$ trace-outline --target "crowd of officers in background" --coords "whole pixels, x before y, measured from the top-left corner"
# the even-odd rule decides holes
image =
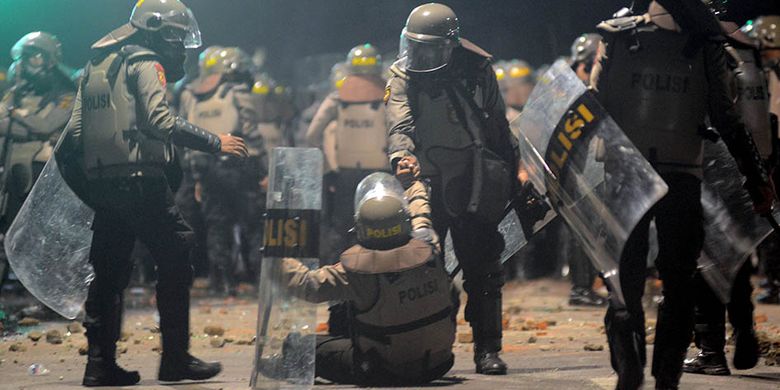
[[[238,47],[207,46],[198,56],[197,73],[169,86],[170,100],[182,117],[216,133],[241,135],[250,147],[250,160],[239,162],[228,156],[213,156],[197,152],[181,152],[180,159],[185,175],[176,196],[177,204],[196,230],[196,242],[191,256],[201,287],[208,286],[211,293],[222,296],[252,291],[259,278],[268,166],[271,149],[278,146],[303,146],[320,148],[325,155],[324,202],[321,256],[324,263],[336,260],[340,252],[354,244],[352,196],[359,181],[373,171],[389,171],[386,154],[383,95],[394,53],[382,55],[378,48],[368,43],[351,48],[344,61],[333,65],[329,80],[297,92],[270,77],[263,69],[265,51],[259,48],[252,57]],[[0,89],[4,93],[0,113],[0,136],[4,165],[9,166],[0,176],[2,195],[2,231],[9,227],[68,120],[80,72],[63,65],[59,39],[45,32],[34,32],[23,36],[12,49],[13,62],[7,70],[0,70]],[[563,223],[555,222],[505,265],[505,273],[512,278],[528,279],[543,276],[569,276],[572,283],[570,305],[605,306],[604,294],[595,291],[598,275]],[[537,80],[549,66],[534,68],[522,59],[494,60],[494,68],[510,124],[518,118]],[[588,32],[576,38],[566,59],[586,85],[598,54],[601,35]],[[780,276],[773,261],[765,262],[766,290],[757,299],[763,303],[780,304]],[[136,245],[134,281],[141,286],[155,279],[153,266],[143,245]],[[762,259],[777,257],[772,239],[759,253]],[[8,280],[9,268],[3,265],[3,281]],[[321,88],[326,82],[330,90]],[[12,133],[11,142],[4,141]]]

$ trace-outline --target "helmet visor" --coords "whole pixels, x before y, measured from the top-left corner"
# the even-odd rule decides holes
[[[446,39],[427,41],[421,41],[409,38],[405,32],[401,36],[401,41],[399,49],[400,57],[405,57],[405,70],[412,72],[431,72],[442,68],[448,64],[451,58],[452,50],[456,44],[454,40]]]
[[[169,28],[163,28],[161,32],[165,40],[173,42],[174,41],[182,42],[185,48],[190,49],[198,48],[202,45],[201,34],[196,20],[190,8],[183,12],[177,11],[173,11],[163,14],[158,15],[164,27],[171,27]]]
[[[381,172],[377,172],[369,175],[360,182],[356,190],[355,197],[354,208],[357,213],[365,202],[372,199],[381,199],[385,197],[391,197],[400,200],[404,208],[408,208],[408,203],[404,196],[404,190],[399,181],[393,176],[389,174]]]

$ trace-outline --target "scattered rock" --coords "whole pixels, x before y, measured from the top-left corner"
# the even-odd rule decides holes
[[[768,318],[766,314],[761,313],[757,313],[754,318],[755,323],[759,324],[760,323],[764,323],[768,321]]]
[[[225,332],[224,328],[220,326],[216,325],[207,325],[204,329],[204,333],[209,336],[223,336]]]
[[[38,331],[31,331],[33,332],[28,333],[28,338],[31,340],[35,342],[39,341],[43,336],[43,333]]]
[[[533,344],[537,342],[538,341],[537,337],[533,336],[531,336],[530,338],[529,336],[528,342],[529,344]]]
[[[316,328],[316,332],[319,333],[324,333],[328,331],[329,330],[329,326],[327,322],[321,322],[317,324]]]
[[[214,337],[216,338],[212,338],[210,341],[211,346],[215,348],[220,348],[224,347],[225,343],[225,339],[224,339],[220,337]]]
[[[27,347],[22,344],[18,342],[11,344],[9,348],[9,351],[14,352],[25,352],[27,351]],[[15,361],[14,361],[15,363],[17,362]]]
[[[140,345],[142,341],[143,340],[138,339],[134,339],[133,344],[136,345]]]
[[[78,351],[79,355],[83,356],[87,355],[88,351],[88,346],[85,342],[78,347]]]
[[[256,338],[254,335],[251,339],[245,338],[239,339],[237,342],[236,340],[236,345],[253,345],[255,344]]]
[[[555,326],[557,325],[557,321],[553,320],[546,320],[545,322],[547,326]]]
[[[516,315],[522,312],[522,308],[519,306],[514,305],[509,307],[506,310],[508,314]]]
[[[233,337],[227,336],[225,338],[224,336],[225,343],[232,343],[236,340]]]
[[[127,345],[124,343],[117,343],[117,348],[116,352],[119,354],[123,354],[127,353],[128,349]]]
[[[460,343],[466,344],[473,343],[473,334],[470,332],[459,332],[457,335],[457,341]]]
[[[18,323],[19,326],[35,326],[40,324],[40,322],[38,319],[30,317],[26,317],[21,320]]]
[[[46,332],[46,340],[48,343],[55,344],[62,344],[63,340],[63,338],[62,334],[59,330],[53,329],[50,330]]]
[[[587,351],[602,351],[604,350],[604,346],[601,344],[587,344],[584,346],[584,350]]]
[[[133,334],[129,332],[122,331],[120,334],[120,336],[119,341],[123,342],[127,342],[129,339]]]
[[[78,322],[74,321],[67,325],[67,330],[73,334],[82,333],[84,330],[83,326]]]
[[[224,309],[222,309],[218,312],[223,315],[228,315],[229,313],[229,311],[228,310],[223,308]]]
[[[199,312],[202,314],[211,314],[211,307],[207,306],[200,308]]]
[[[553,348],[549,345],[542,345],[539,347],[541,351],[549,351]]]
[[[547,336],[547,332],[536,332],[536,336]]]

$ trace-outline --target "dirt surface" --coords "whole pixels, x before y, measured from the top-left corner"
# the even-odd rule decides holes
[[[455,349],[456,365],[444,379],[434,383],[430,387],[454,387],[468,389],[500,388],[537,389],[612,389],[617,381],[609,364],[609,353],[603,329],[604,308],[575,308],[567,305],[568,283],[564,281],[540,280],[521,284],[511,283],[505,288],[504,315],[505,336],[503,357],[510,365],[509,376],[491,377],[474,374],[472,358],[473,347],[470,330],[461,317]],[[248,299],[201,299],[194,300],[192,311],[192,353],[207,360],[221,360],[225,368],[223,373],[212,381],[165,386],[156,382],[160,335],[154,310],[150,308],[129,309],[125,317],[124,331],[120,347],[119,363],[126,368],[140,370],[143,382],[133,389],[247,389],[255,347],[256,301]],[[81,355],[87,343],[83,332],[69,321],[43,321],[19,329],[22,333],[2,339],[0,343],[0,389],[79,389],[86,357]],[[780,347],[780,306],[758,305],[756,317],[769,359],[762,358],[757,367],[746,371],[735,371],[731,377],[717,377],[687,374],[683,376],[681,389],[776,389],[780,387],[780,370],[777,351]],[[651,312],[648,323],[651,341],[655,315]],[[317,382],[324,388],[345,388],[350,387]],[[324,309],[319,311],[319,322],[325,322],[327,313]],[[651,389],[653,382],[647,367],[647,387]],[[30,375],[32,364],[40,364],[33,370],[44,375]]]

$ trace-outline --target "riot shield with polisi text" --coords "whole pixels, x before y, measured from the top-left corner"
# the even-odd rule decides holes
[[[259,290],[259,303],[256,353],[250,384],[253,389],[308,388],[314,384],[316,306],[296,297],[282,284],[281,263],[284,258],[296,258],[312,270],[318,267],[319,216],[321,208],[323,161],[322,152],[315,148],[291,148],[281,147],[272,149],[265,225],[264,252]]]
[[[616,304],[624,304],[619,278],[619,264],[625,244],[635,227],[656,202],[666,194],[668,187],[581,81],[564,61],[557,61],[540,80],[515,125],[520,129],[520,150],[522,163],[532,183],[538,192],[547,196],[556,212],[563,218],[594,265],[604,277],[612,292],[611,297]]]

